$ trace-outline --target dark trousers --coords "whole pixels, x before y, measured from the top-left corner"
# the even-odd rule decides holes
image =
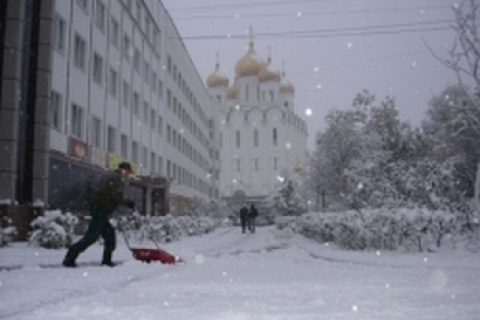
[[[109,213],[102,209],[97,207],[92,207],[90,211],[91,219],[87,230],[83,237],[70,248],[79,253],[83,252],[90,246],[97,241],[100,236],[104,239],[104,251],[112,253],[115,250],[116,244],[115,230],[109,222]]]
[[[249,232],[255,233],[255,217],[249,216],[247,219],[247,223],[248,229],[251,231]]]
[[[245,233],[247,224],[247,219],[246,217],[242,217],[240,218],[241,222],[242,233]]]

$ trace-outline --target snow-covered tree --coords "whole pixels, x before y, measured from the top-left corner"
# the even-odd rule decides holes
[[[299,191],[299,181],[291,178],[284,178],[277,186],[272,193],[262,200],[261,206],[275,215],[280,216],[285,216],[300,215],[306,211],[305,200],[301,195]]]

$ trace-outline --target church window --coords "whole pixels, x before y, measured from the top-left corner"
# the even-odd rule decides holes
[[[257,147],[259,146],[259,134],[258,129],[255,129],[254,132],[254,146]]]
[[[268,101],[273,102],[274,100],[274,94],[273,90],[270,90],[269,93],[269,98],[270,100]]]
[[[272,133],[272,138],[274,147],[275,146],[277,146],[278,139],[277,138],[277,128],[273,128]]]
[[[240,140],[240,131],[237,130],[236,133],[236,144],[237,148],[240,148],[241,141]]]
[[[289,104],[288,101],[285,101],[284,103],[284,107],[288,108]]]

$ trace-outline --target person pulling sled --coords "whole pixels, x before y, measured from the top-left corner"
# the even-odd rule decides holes
[[[109,220],[111,215],[119,205],[124,205],[133,210],[136,204],[131,200],[124,197],[124,183],[129,177],[132,172],[130,163],[126,162],[119,163],[117,170],[105,174],[99,181],[89,200],[91,219],[87,231],[81,239],[70,247],[62,263],[66,267],[76,267],[76,260],[81,253],[98,240],[101,235],[104,240],[104,249],[101,264],[107,266],[114,267],[115,265],[112,260],[112,255],[116,245],[116,240],[115,231]]]

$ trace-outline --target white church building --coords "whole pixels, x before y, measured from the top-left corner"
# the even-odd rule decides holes
[[[235,66],[235,77],[231,86],[229,79],[221,72],[218,60],[215,70],[207,79],[207,87],[212,98],[218,101],[219,108],[214,120],[219,127],[219,138],[221,167],[220,186],[221,197],[236,202],[250,201],[254,202],[271,193],[278,183],[301,172],[306,160],[308,132],[306,122],[297,115],[295,103],[295,88],[286,78],[285,71],[278,72],[271,65],[271,56],[264,60],[255,53],[253,37],[251,36],[248,50],[238,61]]]

